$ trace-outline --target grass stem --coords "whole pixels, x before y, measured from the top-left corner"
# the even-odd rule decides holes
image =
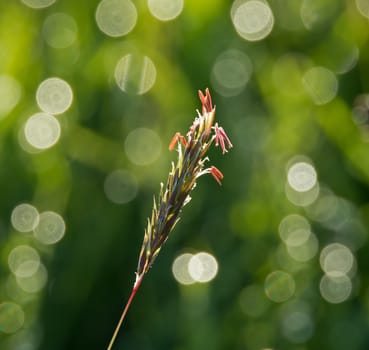
[[[129,298],[125,306],[118,323],[116,327],[112,337],[107,348],[107,350],[111,350],[118,334],[124,319],[133,300],[136,294],[136,293],[140,286],[142,281],[142,276],[140,276],[135,283]]]

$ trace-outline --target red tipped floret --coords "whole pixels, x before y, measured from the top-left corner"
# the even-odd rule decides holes
[[[225,147],[232,148],[233,146],[230,140],[222,127],[218,126],[218,123],[215,123],[214,129],[215,135],[215,143],[217,147],[220,144],[222,151],[223,154],[227,152],[228,152],[227,148]]]
[[[173,150],[177,142],[181,142],[184,147],[188,146],[187,145],[187,142],[185,137],[178,132],[173,136],[173,137],[169,145],[169,150]]]
[[[211,166],[210,169],[210,173],[217,182],[220,186],[221,185],[221,181],[224,177],[223,173],[217,168],[215,166]]]
[[[202,104],[202,114],[209,113],[213,110],[212,100],[211,97],[210,92],[208,88],[206,88],[205,92],[205,96],[200,89],[198,92],[199,96],[199,97]]]

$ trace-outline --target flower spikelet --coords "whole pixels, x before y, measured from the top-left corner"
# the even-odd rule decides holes
[[[182,208],[191,200],[190,193],[196,185],[197,179],[202,175],[210,173],[219,185],[224,176],[221,171],[214,166],[205,169],[205,164],[208,160],[207,153],[212,144],[220,145],[223,154],[233,146],[224,129],[214,122],[215,112],[209,90],[205,89],[205,94],[199,91],[199,97],[202,104],[201,113],[199,113],[190,127],[186,137],[177,132],[170,143],[169,148],[172,151],[177,146],[178,156],[176,164],[172,162],[172,167],[165,186],[161,183],[161,189],[157,200],[154,199],[152,214],[148,221],[140,253],[136,274],[136,281],[141,280],[144,274],[149,270],[163,245],[168,238],[170,233],[178,221]]]

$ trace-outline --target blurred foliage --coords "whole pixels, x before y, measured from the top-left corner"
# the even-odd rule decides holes
[[[122,23],[132,22],[124,34],[110,35],[103,30],[107,27],[114,34],[114,17],[119,28],[119,12],[101,23],[97,11],[100,1],[44,0],[0,1],[0,194],[0,348],[6,350],[105,349],[131,289],[147,216],[160,183],[165,181],[175,155],[166,149],[174,132],[185,133],[200,106],[196,91],[209,86],[217,109],[217,118],[232,140],[234,147],[225,158],[216,149],[211,152],[212,161],[226,175],[221,188],[210,178],[201,178],[183,217],[138,292],[116,343],[115,349],[155,349],[194,350],[204,349],[293,350],[323,349],[356,350],[369,348],[369,264],[367,259],[369,218],[369,7],[364,0],[236,0],[186,0],[177,18],[167,21],[157,19],[149,6],[159,1],[134,0],[130,19],[123,12]],[[61,132],[54,145],[37,150],[24,132],[29,117],[42,109],[36,95],[41,83],[52,76],[68,83],[73,93],[72,105],[65,112],[54,115]],[[17,205],[28,202],[41,213],[57,212],[65,222],[65,235],[54,244],[42,242],[34,232],[20,232],[12,221]],[[209,283],[179,284],[172,274],[172,263],[179,254],[205,251],[217,258],[219,272]],[[292,213],[308,226],[310,245],[283,243],[283,224]],[[334,274],[330,280],[322,249],[334,243],[340,244],[330,259]],[[22,264],[25,254],[40,257],[37,273],[30,266]],[[297,187],[313,179],[316,171],[318,181],[307,191]],[[261,28],[262,37],[244,38],[252,28]],[[291,169],[297,162],[305,166],[295,179]],[[42,139],[50,130],[41,129],[31,134]],[[55,223],[45,223],[46,231],[54,233]],[[65,96],[51,96],[49,104]],[[116,67],[124,56],[119,73]],[[12,260],[21,245],[21,254]]]

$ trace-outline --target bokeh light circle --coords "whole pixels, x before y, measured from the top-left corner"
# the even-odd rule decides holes
[[[296,191],[301,192],[305,192],[311,190],[315,185],[317,181],[317,174],[315,169],[312,165],[305,162],[299,162],[292,165],[288,170],[288,174],[287,176],[289,185]]]
[[[311,206],[307,208],[307,212],[310,218],[323,224],[327,224],[334,218],[338,208],[338,204],[339,200],[333,193],[325,188],[323,188],[316,202]]]
[[[369,19],[369,2],[366,0],[355,0],[357,8],[360,14],[368,19]]]
[[[322,105],[328,103],[336,97],[338,90],[338,81],[335,74],[327,68],[321,67],[313,67],[306,72],[303,76],[303,84],[307,92],[311,98],[313,102],[317,105]]]
[[[252,63],[248,56],[242,52],[237,50],[228,50],[218,56],[212,68],[211,77],[213,87],[217,92],[223,96],[234,96],[240,94],[250,79],[253,69]]]
[[[266,297],[262,286],[258,285],[251,285],[244,288],[241,292],[239,298],[240,307],[245,314],[251,317],[255,317],[256,318],[262,316],[267,310],[269,306],[270,302]]]
[[[217,261],[213,255],[204,252],[200,252],[191,257],[188,264],[188,268],[190,276],[196,281],[203,283],[208,282],[215,278],[217,274],[218,270],[218,265]]]
[[[278,270],[271,273],[267,276],[265,280],[264,289],[265,293],[269,299],[275,302],[283,302],[288,300],[294,295],[295,291],[295,282],[292,276],[288,273],[283,271]]]
[[[296,344],[300,344],[304,343],[311,338],[314,332],[314,322],[308,305],[302,302],[297,302],[293,301],[287,304],[284,310],[283,309],[281,326],[283,335],[291,342]]]
[[[259,0],[247,0],[245,1],[235,1],[231,10],[231,16],[234,27],[240,36],[246,40],[251,41],[256,41],[261,40],[268,36],[272,30],[274,25],[274,17],[272,11],[267,2]]]
[[[306,231],[310,232],[310,224],[308,220],[304,217],[300,215],[296,214],[291,214],[283,218],[279,225],[278,229],[280,237],[285,244],[290,245],[287,243],[291,240],[293,240],[293,236],[296,231]]]
[[[152,60],[147,56],[143,56],[136,54],[127,54],[119,60],[115,68],[114,75],[116,83],[121,90],[127,93],[141,95],[149,91],[155,83],[157,74],[156,72],[156,68]]]
[[[44,39],[49,46],[58,49],[62,49],[66,48],[70,46],[76,41],[77,35],[77,25],[75,20],[70,15],[63,13],[53,13],[46,18],[44,22],[42,32]]]
[[[196,282],[191,276],[189,272],[189,263],[194,254],[186,253],[185,253],[176,257],[172,265],[172,272],[174,277],[179,283],[184,285],[188,285],[192,284]]]
[[[306,29],[313,31],[326,30],[326,26],[336,15],[340,10],[340,3],[336,1],[324,0],[302,0],[298,2],[301,3],[300,8],[300,17]]]
[[[16,206],[13,210],[11,216],[11,222],[13,226],[17,231],[22,232],[29,232],[33,230],[37,226],[39,219],[39,214],[36,208],[28,203],[23,203]]]
[[[139,128],[130,132],[126,138],[125,143],[125,151],[130,161],[135,164],[143,166],[148,165],[156,161],[159,156],[161,152],[161,141],[157,133],[150,129],[144,128]]]
[[[43,150],[51,147],[56,144],[60,137],[61,132],[60,125],[57,119],[51,115],[44,113],[36,113],[29,118],[26,123],[24,128],[24,132],[26,140],[30,145],[37,149]]]
[[[325,274],[330,276],[334,276],[338,274],[348,274],[351,270],[353,268],[355,259],[350,249],[344,245],[339,243],[333,243],[328,245],[321,251],[320,258],[320,263],[321,267]]]
[[[183,9],[183,5],[184,1],[182,0],[148,0],[148,7],[152,15],[158,19],[162,21],[167,21],[172,20],[179,16]]]
[[[352,251],[356,251],[360,248],[367,242],[368,238],[367,230],[363,222],[359,218],[351,219],[343,220],[340,226],[339,230],[336,235],[336,239],[347,246]],[[356,261],[354,256],[354,266]]]
[[[38,270],[40,263],[40,257],[37,251],[33,248],[29,246],[25,245],[20,245],[12,249],[8,256],[8,265],[13,274],[19,277],[28,277],[34,274]]]
[[[0,119],[2,118],[12,111],[12,110],[18,103],[21,97],[22,93],[22,89],[20,83],[13,77],[9,75],[2,74],[0,77]]]
[[[291,187],[289,183],[287,181],[285,188],[285,193],[288,200],[293,204],[297,206],[305,207],[309,206],[315,202],[318,198],[320,193],[320,187],[318,182],[316,182],[315,186],[309,190],[307,191],[301,192],[303,191],[297,191]]]
[[[134,199],[137,195],[138,185],[136,179],[128,172],[124,170],[115,170],[108,175],[105,180],[104,185],[104,189],[105,193],[109,200],[117,204],[123,204],[128,202]]]
[[[51,5],[57,1],[55,0],[21,0],[24,4],[32,8],[37,9],[45,8]]]
[[[0,305],[0,332],[8,334],[14,333],[20,329],[23,326],[25,318],[24,312],[19,305],[12,302],[2,302]]]
[[[356,125],[360,126],[361,127],[365,127],[365,125],[369,123],[369,94],[363,93],[365,94],[360,94],[355,97],[353,109],[352,117]]]
[[[37,240],[42,243],[48,245],[56,243],[62,239],[65,233],[65,224],[63,219],[60,215],[56,213],[51,211],[47,211],[40,214],[39,223],[34,230],[34,234]]]
[[[306,239],[306,235],[303,235],[303,241],[302,239],[294,241],[295,245],[288,245],[287,250],[288,254],[295,260],[299,262],[306,262],[310,260],[315,257],[318,252],[319,248],[319,243],[316,235],[311,232],[309,232]],[[296,242],[301,243],[296,245]]]
[[[28,293],[36,293],[42,290],[45,286],[47,282],[48,276],[47,270],[43,264],[39,264],[38,268],[35,272],[35,273],[30,276],[23,277],[21,276],[16,276],[16,281],[18,286],[24,291]]]
[[[350,297],[352,290],[352,283],[350,279],[347,275],[343,274],[338,274],[334,275],[325,275],[321,278],[320,285],[320,292],[322,296],[327,302],[335,304],[340,303],[346,301]]]
[[[133,2],[129,0],[102,0],[97,7],[95,16],[97,24],[100,30],[107,35],[113,37],[118,37],[123,36],[127,34],[132,31],[136,24],[137,20],[137,11],[135,6]]]
[[[55,115],[63,113],[70,108],[73,100],[73,92],[69,84],[65,81],[56,77],[52,77],[54,78],[49,78],[41,82],[41,83],[38,87],[36,94],[36,99],[37,103],[41,110],[46,113]]]
[[[307,242],[308,239],[311,234],[310,230],[300,229],[293,231],[286,240],[285,243],[287,246],[292,247],[300,246]]]

